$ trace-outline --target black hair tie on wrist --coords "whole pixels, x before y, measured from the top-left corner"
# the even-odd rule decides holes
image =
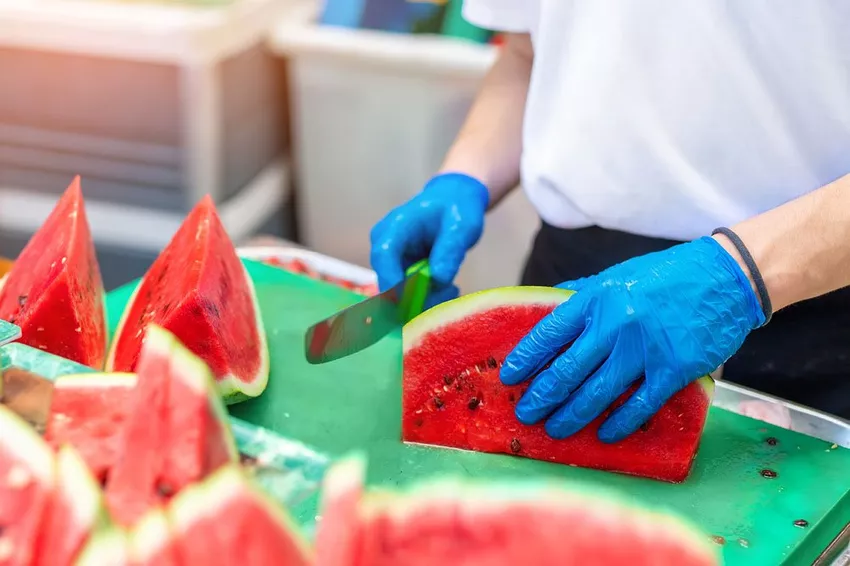
[[[727,237],[735,247],[741,256],[746,266],[749,271],[757,290],[765,318],[764,326],[771,320],[773,312],[771,301],[763,278],[757,265],[751,254],[744,243],[738,235],[730,229],[725,227],[719,227],[712,232],[712,236],[719,233]]]

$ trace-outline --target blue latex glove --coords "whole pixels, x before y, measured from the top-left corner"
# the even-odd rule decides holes
[[[642,375],[646,379],[624,405],[611,414],[597,432],[603,442],[615,442],[631,434],[655,414],[670,397],[692,381],[715,370],[738,350],[749,332],[764,323],[765,318],[758,299],[745,273],[716,240],[706,237],[667,250],[638,257],[612,267],[594,276],[558,286],[578,292],[534,327],[507,357],[500,374],[502,382],[512,386],[533,376],[552,360],[551,366],[538,374],[516,407],[516,416],[527,425],[548,417],[545,427],[550,437],[563,438],[578,432],[604,411]],[[561,356],[556,355],[571,341],[575,341]]]
[[[483,230],[484,218],[489,202],[489,193],[484,184],[472,177],[458,173],[444,173],[436,176],[429,181],[420,193],[404,204],[396,208],[375,225],[371,232],[371,263],[378,276],[381,292],[401,281],[407,267],[424,258],[429,258],[433,288],[425,307],[457,297],[459,291],[452,283],[468,250],[479,240]]]

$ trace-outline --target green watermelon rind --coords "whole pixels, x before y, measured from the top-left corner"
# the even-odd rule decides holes
[[[80,553],[75,562],[75,566],[89,566],[122,565],[129,563],[128,537],[124,530],[116,527],[110,527],[94,533]]]
[[[495,308],[509,306],[540,305],[542,304],[556,306],[570,299],[575,293],[574,291],[552,287],[532,286],[507,286],[479,291],[436,305],[413,319],[404,326],[402,331],[403,355],[415,348],[431,333],[439,332],[441,328]],[[708,374],[697,380],[710,401],[713,397],[715,386],[712,378]]]
[[[229,417],[223,400],[219,393],[214,376],[206,363],[183,345],[177,337],[162,327],[155,325],[150,325],[147,332],[149,336],[156,336],[156,340],[170,342],[169,372],[172,378],[182,381],[190,390],[207,399],[216,419],[220,423],[219,430],[227,449],[230,461],[238,461],[239,453],[229,423]]]
[[[169,517],[174,536],[179,537],[189,529],[198,521],[206,517],[214,516],[235,499],[241,497],[249,497],[277,524],[292,538],[299,548],[301,554],[311,563],[314,552],[298,526],[284,509],[271,499],[250,480],[238,465],[232,464],[220,468],[207,477],[204,481],[188,486],[175,496],[169,506]]]
[[[132,528],[129,533],[129,552],[134,563],[143,564],[149,564],[152,558],[161,550],[171,542],[171,529],[167,514],[163,508],[157,507],[146,512]]]
[[[80,454],[71,445],[63,445],[58,451],[56,456],[57,474],[57,490],[63,494],[73,515],[75,524],[83,526],[92,532],[108,527],[110,522],[101,487],[94,477]]]
[[[270,371],[270,356],[268,343],[255,286],[243,263],[243,270],[253,304],[259,345],[260,363],[257,372],[250,381],[246,381],[234,375],[229,374],[216,379],[219,394],[227,405],[236,404],[262,394],[267,387]],[[143,284],[144,279],[137,284],[126,304],[113,336],[111,347],[109,348],[105,366],[108,372],[114,365],[118,338],[121,334],[133,305]],[[158,324],[164,328],[168,329],[168,320]]]
[[[26,421],[4,406],[0,405],[0,450],[4,449],[25,466],[28,472],[33,474],[42,485],[50,489],[55,485],[55,460],[54,453],[48,445]]]

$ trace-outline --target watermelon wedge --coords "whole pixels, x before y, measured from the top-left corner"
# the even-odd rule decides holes
[[[575,435],[557,441],[547,435],[542,424],[526,427],[515,418],[514,408],[529,383],[512,387],[504,386],[499,379],[499,369],[508,353],[536,323],[571,296],[572,292],[553,288],[533,287],[509,287],[478,292],[438,305],[412,320],[403,328],[403,401],[402,434],[405,441],[493,453],[500,453],[675,482],[685,480],[691,468],[704,427],[714,390],[713,380],[706,377],[692,383],[678,393],[638,432],[615,444],[602,443],[597,437],[598,428],[610,412],[625,401],[630,390],[596,420]]]
[[[115,463],[132,392],[137,382],[136,375],[127,373],[113,374],[85,374],[62,376],[55,381],[45,434],[46,440],[57,450],[65,443],[76,448],[98,481],[105,485],[109,471]]]
[[[94,533],[91,538],[78,556],[75,566],[131,566],[128,536],[126,532],[118,528],[113,527]]]
[[[0,293],[0,319],[15,323],[22,328],[22,343],[97,369],[103,368],[106,353],[107,339],[103,285],[84,206],[79,177],[75,177],[39,230],[33,235],[17,259],[11,271],[3,278]]]
[[[705,536],[686,522],[664,512],[639,508],[622,501],[612,493],[576,486],[570,489],[541,481],[480,483],[450,479],[435,480],[417,485],[404,492],[371,491],[363,495],[363,466],[345,463],[345,469],[330,472],[326,477],[317,540],[319,545],[316,566],[429,566],[445,564],[455,566],[542,566],[574,564],[585,566],[712,566],[720,564],[716,549]]]
[[[267,385],[269,370],[268,346],[253,285],[217,213],[212,199],[207,195],[191,212],[141,281],[123,313],[108,356],[107,371],[133,372],[139,362],[144,328],[153,323],[162,326],[174,334],[212,369],[223,397],[229,404],[260,395]]]
[[[26,422],[0,404],[0,566],[25,566],[31,564],[35,557],[39,532],[46,517],[46,513],[55,483],[55,463],[53,454],[49,447]]]
[[[265,496],[235,464],[219,469],[203,482],[190,486],[172,500],[169,511],[180,564],[202,564],[206,566],[227,566],[235,564],[250,564],[254,566],[306,566],[312,564],[312,552],[287,514],[275,504],[266,500]]]
[[[105,510],[101,488],[95,480],[81,456],[72,448],[66,445],[59,450],[57,458],[57,487],[48,507],[48,512],[40,530],[37,555],[34,566],[71,566],[93,532],[108,525],[108,517]]]
[[[129,536],[131,560],[132,566],[178,566],[176,548],[170,532],[170,527],[165,510],[158,508],[154,508],[143,516],[131,531]]]

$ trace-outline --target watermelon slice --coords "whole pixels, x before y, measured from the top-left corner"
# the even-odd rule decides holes
[[[33,235],[17,259],[10,273],[5,276],[0,291],[0,319],[15,323],[22,328],[22,343],[97,369],[103,368],[107,342],[103,284],[85,211],[80,185],[80,178],[76,176],[39,230]]]
[[[77,449],[99,482],[105,485],[110,468],[114,465],[119,446],[121,432],[125,421],[132,391],[137,382],[135,374],[119,373],[115,374],[85,374],[62,376],[55,381],[45,435],[46,440],[56,449],[67,443]]]
[[[268,348],[253,284],[239,258],[218,216],[212,199],[208,195],[193,210],[143,278],[125,309],[114,338],[106,365],[108,371],[134,372],[140,358],[142,337],[145,328],[152,323],[159,324],[176,335],[193,352],[203,359],[213,371],[223,397],[230,403],[260,395],[267,385],[269,370]]]
[[[501,453],[681,483],[687,477],[697,450],[713,395],[713,381],[707,377],[694,382],[679,392],[638,432],[615,444],[602,443],[597,437],[598,428],[610,412],[624,402],[636,385],[590,425],[568,439],[556,440],[547,435],[542,424],[526,427],[515,418],[514,408],[529,383],[511,387],[504,386],[499,379],[499,369],[508,353],[535,324],[571,295],[570,291],[539,287],[508,287],[475,293],[438,305],[412,320],[403,328],[403,439],[408,442],[436,445],[493,453]]]
[[[36,552],[37,540],[40,528],[45,519],[47,507],[55,484],[55,463],[53,454],[49,447],[26,422],[0,404],[0,566],[30,565]]]
[[[166,459],[161,480],[170,493],[176,493],[188,485],[201,480],[214,470],[226,464],[239,462],[239,455],[229,425],[226,409],[218,393],[214,379],[208,367],[167,332],[153,325],[148,332],[165,334],[172,342],[171,356],[169,362],[169,383],[168,442],[166,450]]]
[[[131,565],[136,566],[178,566],[176,548],[170,533],[170,528],[165,511],[159,508],[155,508],[144,515],[130,533],[130,543]]]
[[[81,552],[74,566],[131,566],[127,532],[113,527],[95,532]]]
[[[316,566],[431,566],[435,565],[470,566],[484,564],[491,566],[548,566],[558,564],[580,564],[584,566],[713,566],[719,564],[716,547],[691,525],[667,513],[637,508],[622,501],[610,493],[577,486],[571,489],[543,482],[499,482],[487,484],[448,479],[437,480],[415,486],[406,492],[371,491],[362,496],[363,471],[361,465],[340,464],[345,469],[331,470],[326,478],[317,539],[319,545]]]
[[[312,552],[286,513],[262,494],[235,464],[220,469],[203,482],[190,486],[172,500],[169,511],[177,547],[179,564],[201,564],[208,566],[247,564],[254,566],[306,566],[312,564]]]
[[[109,473],[106,494],[108,506],[115,520],[123,526],[131,525],[137,520],[152,506],[164,500],[163,494],[159,492],[159,481],[162,475],[165,457],[162,449],[168,444],[168,382],[169,362],[174,342],[168,334],[151,327],[145,336],[144,346],[138,368],[138,381],[129,403],[129,412],[119,438],[119,443],[114,466]]]
[[[72,448],[66,445],[59,450],[57,458],[57,488],[48,507],[47,518],[40,529],[37,557],[33,564],[37,566],[70,566],[93,532],[108,525],[108,517],[105,511],[101,489],[91,474],[81,456]]]

